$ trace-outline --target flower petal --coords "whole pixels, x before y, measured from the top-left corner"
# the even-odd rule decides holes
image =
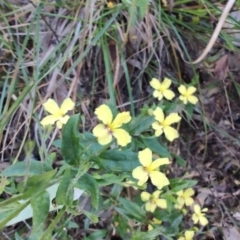
[[[132,174],[133,178],[138,179],[145,179],[147,177],[148,180],[148,174],[144,169],[142,166],[139,166],[135,168],[132,172]]]
[[[47,100],[43,105],[44,109],[51,114],[54,115],[60,112],[60,109],[58,105],[55,100],[54,100],[50,98],[50,99]]]
[[[60,120],[58,122],[57,120],[56,126],[57,124],[58,129],[62,129],[63,124]]]
[[[113,129],[118,128],[122,126],[122,124],[127,123],[131,120],[131,117],[129,112],[124,112],[117,114],[116,118],[113,121],[111,125],[111,126]]]
[[[105,145],[111,142],[112,140],[112,136],[113,135],[109,134],[104,136],[98,137],[98,143],[102,145]]]
[[[198,101],[198,98],[194,96],[190,96],[189,95],[188,100],[190,103],[195,105]]]
[[[75,109],[74,108],[75,104],[70,98],[66,98],[68,99],[65,99],[61,105],[60,110],[64,116],[68,111]]]
[[[161,208],[166,209],[167,207],[167,201],[164,199],[157,199],[156,201],[156,205]]]
[[[144,202],[150,201],[148,200],[151,198],[151,194],[147,192],[142,192],[141,195],[141,200]]]
[[[106,125],[110,125],[112,121],[113,117],[111,110],[107,105],[103,104],[104,105],[101,105],[97,108],[96,109],[94,113],[96,114],[98,119],[104,123]]]
[[[59,117],[52,115],[50,115],[45,117],[41,120],[40,124],[45,127],[45,126],[49,125],[53,125],[58,119],[59,121]]]
[[[191,86],[187,88],[187,95],[189,96],[193,94],[195,91],[196,93],[196,88],[192,86]]]
[[[164,133],[166,137],[169,141],[173,141],[175,139],[179,137],[179,135],[178,131],[173,128],[169,126],[168,126],[164,128]]]
[[[155,111],[154,112],[155,119],[161,123],[164,121],[164,114],[162,109],[158,107],[157,107]]]
[[[185,232],[185,238],[188,240],[193,239],[194,235],[194,231],[188,230]]]
[[[206,217],[202,216],[199,218],[200,225],[201,224],[203,226],[207,225],[208,223],[208,221]]]
[[[157,90],[159,89],[161,85],[159,80],[155,78],[153,78],[150,82],[150,86],[153,88]]]
[[[112,133],[115,138],[117,139],[117,143],[121,146],[125,146],[129,143],[131,142],[131,137],[128,132],[123,129],[114,129]]]
[[[95,126],[92,132],[94,133],[92,134],[96,137],[103,137],[110,134],[109,131],[104,124],[99,124]]]
[[[163,94],[157,90],[156,90],[153,92],[153,96],[154,98],[158,98],[159,101],[161,101],[163,97]]]
[[[193,188],[188,188],[188,190],[187,188],[183,194],[184,197],[189,197],[193,196],[195,192],[194,192]]]
[[[175,96],[174,92],[170,90],[165,90],[163,93],[164,97],[168,100],[172,100]]]
[[[66,124],[70,117],[67,115],[63,116],[65,117],[60,117],[59,120],[61,123],[62,124]]]
[[[143,150],[138,152],[138,154],[139,162],[145,167],[147,167],[151,165],[152,161],[152,151],[148,148],[147,148]]]
[[[158,190],[154,192],[153,193],[152,195],[154,199],[158,199],[161,193],[162,192]]]
[[[179,98],[186,106],[187,102],[188,102],[186,97],[181,95]]]
[[[167,164],[171,163],[170,162],[168,158],[160,158],[152,162],[151,167],[152,170],[154,170],[158,168],[160,166]]]
[[[153,212],[154,212],[156,208],[156,204],[155,204],[151,202],[147,202],[145,206],[146,211]]]
[[[164,79],[161,85],[163,89],[168,89],[170,86],[172,82],[169,78],[164,78]]]
[[[199,220],[198,217],[196,214],[193,214],[192,217],[192,219],[195,225]]]
[[[176,123],[180,121],[181,119],[181,117],[177,114],[179,113],[172,113],[170,114],[166,117],[164,121],[164,125],[167,125],[168,126],[174,123]]]
[[[181,191],[176,192],[177,196],[182,197],[184,193],[183,190],[179,190]]]
[[[178,91],[181,93],[179,94],[185,95],[187,91],[186,87],[184,85],[181,85],[178,87]]]
[[[196,204],[194,206],[194,211],[196,214],[200,214],[201,212],[201,210],[200,205]]]
[[[157,186],[158,189],[162,189],[162,187],[169,185],[169,181],[165,174],[162,173],[158,171],[153,171],[149,174],[152,184],[156,186]]]

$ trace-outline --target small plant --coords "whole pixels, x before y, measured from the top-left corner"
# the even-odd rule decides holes
[[[31,236],[35,239],[48,239],[66,212],[75,215],[83,214],[93,223],[98,223],[98,213],[104,209],[113,209],[113,220],[116,233],[124,239],[154,239],[162,235],[169,239],[176,237],[181,240],[186,239],[193,239],[194,235],[198,234],[194,224],[207,225],[208,221],[205,215],[207,208],[202,209],[198,204],[194,204],[194,192],[193,187],[197,181],[169,177],[166,172],[174,160],[167,147],[167,143],[179,137],[179,131],[172,126],[181,121],[182,110],[186,104],[196,104],[198,100],[193,94],[196,90],[192,85],[188,87],[181,85],[178,89],[181,94],[178,100],[174,101],[175,94],[169,89],[172,83],[170,79],[165,79],[161,82],[154,78],[149,84],[154,88],[153,95],[159,102],[152,106],[145,106],[136,117],[132,117],[129,112],[118,112],[116,108],[106,103],[96,108],[95,113],[100,122],[89,132],[81,132],[79,125],[80,113],[69,117],[66,112],[73,109],[75,105],[70,98],[64,100],[60,108],[53,99],[48,99],[43,105],[45,110],[50,114],[41,121],[42,126],[52,125],[56,123],[58,128],[62,129],[62,137],[55,146],[59,146],[64,161],[60,169],[53,169],[51,164],[53,159],[49,156],[45,162],[30,162],[29,166],[23,162],[16,163],[3,171],[1,175],[4,179],[13,177],[12,172],[19,176],[29,176],[25,181],[18,184],[18,194],[7,200],[0,202],[0,206],[5,215],[1,218],[0,227],[7,225],[22,211],[29,205],[33,211],[32,217],[33,225]],[[87,210],[83,209],[81,204],[77,200],[83,191],[91,195],[91,208]],[[57,215],[47,227],[46,222],[49,211],[58,209]],[[102,186],[111,186],[112,190],[107,197],[100,197]],[[134,194],[123,191],[124,187],[134,187]],[[183,220],[189,217],[193,220],[186,225]],[[18,205],[9,210],[13,202]],[[194,205],[192,211],[190,207]],[[144,231],[144,226],[148,227]]]

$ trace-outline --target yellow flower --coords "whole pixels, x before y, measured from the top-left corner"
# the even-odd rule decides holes
[[[194,201],[192,197],[194,194],[194,190],[191,188],[186,189],[185,191],[181,190],[176,193],[178,196],[177,200],[178,204],[175,207],[179,209],[183,209],[181,208],[185,205],[184,204],[187,206],[188,206],[192,205]]]
[[[167,100],[171,100],[173,99],[175,95],[173,91],[169,90],[169,88],[171,84],[171,80],[167,78],[164,78],[163,82],[160,82],[158,79],[154,78],[153,78],[150,83],[150,86],[155,89],[153,93],[153,95],[156,99],[157,97],[160,102],[164,96]]]
[[[52,125],[56,122],[58,128],[61,129],[64,123],[65,125],[70,117],[66,114],[66,113],[74,108],[75,104],[70,98],[66,98],[68,99],[65,99],[59,108],[58,104],[52,99],[48,99],[43,105],[44,109],[51,114],[42,119],[42,121],[40,122],[44,127],[48,125]]]
[[[114,3],[112,1],[108,1],[110,2],[107,2],[107,7],[109,8],[113,8],[114,7]]]
[[[167,208],[167,203],[165,199],[159,198],[161,191],[158,190],[151,194],[147,192],[143,192],[141,193],[141,197],[142,201],[147,202],[145,205],[146,212],[147,211],[154,212],[156,208],[157,207],[165,209]]]
[[[131,119],[130,113],[128,112],[124,112],[117,114],[116,118],[113,121],[113,116],[111,111],[109,107],[104,104],[100,106],[95,110],[95,114],[96,114],[98,119],[103,122],[103,124],[99,124],[93,128],[93,135],[98,138],[98,140],[99,144],[104,145],[109,144],[112,140],[113,136],[117,139],[117,143],[121,146],[125,146],[129,143],[131,142],[131,137],[128,132],[123,129],[119,129],[124,123],[128,123]]]
[[[206,217],[205,216],[205,212],[209,211],[208,210],[207,208],[201,209],[200,205],[196,204],[193,209],[194,210],[194,214],[192,215],[192,219],[194,223],[195,224],[199,222],[200,224],[200,225],[204,226],[208,224],[208,221]]]
[[[138,157],[140,162],[143,166],[139,166],[133,170],[132,175],[135,179],[138,179],[138,185],[141,186],[145,183],[146,183],[149,177],[150,177],[151,181],[153,185],[157,186],[158,190],[165,186],[169,185],[169,181],[165,174],[164,174],[158,170],[160,166],[165,164],[169,164],[170,162],[168,158],[159,158],[154,161],[152,161],[152,154],[151,149],[147,148],[139,152]]]
[[[198,102],[198,98],[192,94],[196,91],[196,88],[192,86],[191,86],[187,88],[185,87],[187,86],[181,85],[178,88],[179,93],[180,91],[181,96],[178,98],[185,104],[187,104],[189,102],[193,104],[196,104]]]
[[[186,232],[185,230],[184,236],[183,236],[177,239],[180,240],[192,240],[194,236],[194,231],[188,230]]]
[[[156,225],[159,224],[159,226],[162,222],[162,221],[155,218],[153,218],[153,221],[149,224],[148,225],[148,231],[149,231],[153,230],[154,226],[152,225]]]
[[[179,136],[178,131],[171,127],[170,125],[171,125],[180,121],[181,119],[181,117],[176,113],[172,113],[170,114],[165,118],[164,114],[161,108],[159,108],[158,106],[154,112],[155,119],[158,121],[152,124],[152,126],[155,131],[155,136],[160,136],[163,132],[169,141],[173,141],[175,139]]]

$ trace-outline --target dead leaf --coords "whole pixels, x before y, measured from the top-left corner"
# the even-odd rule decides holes
[[[220,58],[216,63],[214,71],[216,79],[217,77],[218,79],[224,81],[227,76],[228,70],[229,72],[228,61],[228,54],[226,54]]]
[[[235,226],[227,228],[222,228],[223,233],[226,240],[239,240],[240,238],[240,234],[238,230],[237,230]]]

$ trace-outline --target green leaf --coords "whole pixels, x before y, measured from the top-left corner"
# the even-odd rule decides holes
[[[61,153],[65,161],[70,165],[78,165],[82,151],[82,147],[80,143],[80,135],[78,131],[79,121],[79,114],[71,116],[67,123],[64,127],[63,129],[62,136]]]
[[[139,7],[139,11],[140,9],[139,14],[141,19],[143,19],[146,14],[148,8],[149,2],[149,0],[137,0],[136,3],[137,7]]]
[[[18,176],[24,176],[29,175],[27,176],[39,175],[45,172],[45,168],[43,163],[35,160],[30,160],[32,161],[26,161],[18,162],[15,164],[8,167],[1,172],[1,176],[9,177]]]
[[[189,188],[194,186],[198,183],[197,182],[196,180],[188,180],[176,178],[177,179],[169,179],[170,183],[170,187],[173,192],[177,192],[183,189]]]
[[[60,205],[64,204],[66,205],[69,199],[72,203],[73,199],[74,189],[69,189],[71,182],[74,177],[73,172],[70,168],[67,168],[64,173],[63,177],[58,188],[56,195],[56,199],[55,199],[57,204]]]
[[[156,137],[148,138],[143,138],[142,136],[142,140],[146,147],[147,147],[151,150],[159,155],[161,156],[159,157],[164,157],[171,158],[171,154],[168,152],[167,148],[160,143]]]
[[[33,221],[31,236],[29,236],[36,240],[38,236],[43,232],[44,224],[45,221],[48,215],[50,204],[50,198],[48,192],[44,191],[43,191],[33,198],[31,200],[31,204],[33,211],[33,217],[32,221]]]
[[[125,198],[120,198],[118,199],[122,206],[122,209],[125,210],[124,212],[126,216],[131,217],[129,218],[137,220],[142,223],[146,217],[146,212],[136,203]],[[117,212],[119,209],[120,208],[116,208]]]
[[[128,126],[128,129],[131,135],[139,135],[146,130],[148,130],[151,126],[152,124],[155,120],[154,116],[140,116],[133,119],[132,120]]]
[[[105,186],[110,185],[116,183],[120,184],[121,183],[122,183],[125,178],[129,177],[129,174],[120,174],[119,176],[114,174],[108,174],[100,175],[94,174],[93,176],[96,180],[99,186]]]
[[[147,232],[138,231],[133,233],[132,238],[131,236],[130,240],[155,240],[156,238],[157,237],[163,235],[163,233],[162,235],[163,229],[160,227]],[[164,237],[168,237],[166,236],[164,235]]]
[[[94,232],[87,237],[84,238],[84,240],[93,240],[100,239],[98,240],[102,239],[105,239],[106,233],[107,235],[107,230],[98,230]]]
[[[139,166],[138,156],[137,153],[135,153],[129,150],[121,150],[123,151],[115,150],[109,150],[100,154],[99,159],[99,165],[101,165],[104,169],[112,171],[124,172],[125,171],[131,171],[138,166]]]
[[[98,216],[90,212],[84,211],[83,209],[83,212],[86,216],[88,218],[95,224],[98,223]]]
[[[75,185],[75,187],[86,191],[91,195],[91,199],[93,207],[97,209],[99,204],[100,193],[99,190],[99,186],[97,182],[90,174],[86,173],[84,175],[80,177],[80,178]]]

